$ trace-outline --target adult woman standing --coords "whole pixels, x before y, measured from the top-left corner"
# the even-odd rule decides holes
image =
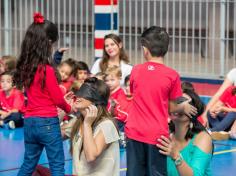
[[[129,60],[124,50],[122,42],[120,37],[114,34],[109,34],[104,37],[104,41],[103,56],[102,58],[96,60],[94,64],[91,69],[91,73],[95,75],[96,73],[101,72],[105,72],[106,69],[115,65],[120,67],[122,72],[122,76],[121,83],[122,87],[124,85],[124,81],[125,77],[131,73],[132,67],[129,63]]]

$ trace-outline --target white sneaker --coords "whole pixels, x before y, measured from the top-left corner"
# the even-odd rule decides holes
[[[10,129],[15,129],[16,127],[15,126],[15,122],[14,121],[10,121],[8,124]]]
[[[230,130],[229,135],[230,133],[230,138],[235,140],[236,138],[236,133],[232,133]]]
[[[0,120],[0,127],[3,127],[4,125],[4,124],[3,120]]]

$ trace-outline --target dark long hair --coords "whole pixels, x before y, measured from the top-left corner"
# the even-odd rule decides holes
[[[187,90],[183,90],[183,93],[187,94],[192,100],[191,100],[190,104],[197,108],[197,114],[191,118],[190,117],[190,121],[193,125],[193,127],[188,129],[187,134],[186,132],[185,138],[186,140],[191,139],[192,139],[195,134],[197,134],[202,131],[206,131],[205,127],[198,121],[198,117],[204,112],[205,106],[204,104],[201,100],[199,96],[193,91],[189,89],[185,89]],[[175,131],[175,127],[172,121],[171,121],[170,125],[169,123],[170,132],[174,132]]]
[[[46,69],[46,65],[51,65],[52,61],[52,44],[58,40],[58,30],[55,24],[47,20],[46,20],[42,23],[32,23],[28,28],[26,32],[25,36],[21,45],[21,50],[17,63],[16,68],[16,72],[14,76],[14,79],[16,84],[18,88],[23,88],[21,87],[29,88],[34,79],[35,74],[38,68],[39,67],[40,71],[43,71],[44,75],[42,78],[41,86],[43,89],[45,85]]]
[[[104,43],[103,52],[103,57],[101,62],[100,65],[101,72],[106,72],[104,71],[108,68],[108,64],[109,56],[105,50],[105,45]],[[121,38],[118,35],[114,34],[109,34],[104,37],[104,42],[107,39],[112,39],[115,43],[117,45],[121,44],[122,42]],[[120,53],[119,58],[121,62],[122,60],[126,63],[130,63],[129,62],[128,56],[127,56],[123,47],[123,44],[121,49],[120,47]]]

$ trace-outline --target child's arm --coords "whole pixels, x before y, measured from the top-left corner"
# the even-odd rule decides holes
[[[17,109],[13,109],[9,111],[8,112],[0,110],[1,119],[5,119],[6,118],[13,113],[19,112],[19,110]]]
[[[220,97],[227,88],[228,87],[232,85],[233,83],[230,79],[226,78],[225,79],[223,83],[217,91],[210,100],[207,104],[206,108],[203,114],[202,115],[203,118],[205,122],[207,122],[208,125],[207,112],[216,104]]]
[[[94,161],[102,152],[107,146],[103,133],[101,131],[97,134],[95,138],[93,137],[92,124],[96,118],[97,116],[97,107],[93,105],[90,105],[86,110],[86,114],[83,125],[83,140],[84,150],[85,156],[87,161],[90,162]]]
[[[60,64],[63,56],[63,53],[69,49],[70,48],[59,48],[54,54],[53,59],[55,64],[58,65]]]
[[[225,106],[221,106],[223,107],[219,107],[218,111],[221,112],[236,112],[236,108],[232,108]]]
[[[210,113],[213,118],[216,117],[217,114],[223,111],[223,109],[221,108],[225,107],[224,103],[219,100],[209,109],[209,111]]]
[[[46,70],[46,82],[45,84],[53,101],[55,105],[63,110],[67,113],[71,112],[72,110],[71,104],[70,106],[65,100],[62,93],[57,81],[55,73],[53,68],[51,67],[47,67]]]
[[[1,110],[0,111],[0,119],[4,120],[2,119],[4,119],[8,116],[8,112]]]
[[[169,112],[172,113],[183,113],[189,117],[191,117],[193,115],[197,114],[197,110],[194,106],[190,105],[188,101],[183,102],[179,104],[178,105],[177,100],[170,100],[169,103]]]

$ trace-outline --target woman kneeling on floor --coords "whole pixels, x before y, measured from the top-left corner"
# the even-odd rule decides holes
[[[182,95],[184,96],[181,101],[189,101],[192,105],[196,107],[198,111],[197,115],[190,118],[184,114],[172,114],[171,117],[170,129],[171,133],[169,139],[163,136],[158,140],[157,147],[161,148],[160,153],[168,156],[167,163],[168,176],[200,176],[202,175],[207,176],[211,175],[210,166],[213,150],[212,140],[211,137],[205,129],[200,123],[197,119],[203,113],[204,109],[204,105],[201,101],[199,97],[195,92],[191,91],[187,91]]]

